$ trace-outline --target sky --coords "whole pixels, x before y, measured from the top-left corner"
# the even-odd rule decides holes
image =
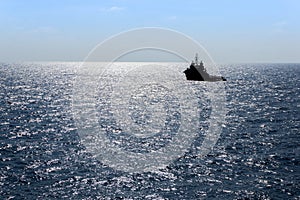
[[[151,27],[158,27],[172,29],[187,35],[200,43],[217,63],[264,62],[300,62],[300,0],[253,0],[249,1],[227,0],[114,0],[107,1],[96,0],[0,0],[0,62],[41,61],[82,61],[95,46],[111,36],[134,28]]]

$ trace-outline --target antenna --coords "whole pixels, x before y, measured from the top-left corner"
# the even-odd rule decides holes
[[[198,53],[196,53],[195,59],[195,63],[197,66],[198,62]]]

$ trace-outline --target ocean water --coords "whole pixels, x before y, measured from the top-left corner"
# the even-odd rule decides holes
[[[222,75],[229,80],[225,83],[227,115],[218,140],[213,149],[204,157],[197,157],[197,149],[201,144],[210,124],[206,123],[212,112],[211,102],[207,93],[207,83],[190,83],[201,111],[196,119],[200,121],[195,141],[184,155],[170,163],[167,167],[153,171],[136,173],[119,170],[106,164],[88,151],[80,136],[73,109],[74,89],[80,63],[34,63],[0,64],[0,199],[184,199],[300,199],[300,80],[300,64],[240,64],[220,66]],[[142,72],[137,71],[126,75],[131,83],[122,85],[126,88],[112,89],[110,84],[114,79],[113,73],[107,75],[97,87],[97,124],[107,132],[107,136],[111,142],[127,151],[145,154],[160,149],[173,139],[185,122],[181,107],[193,99],[183,102],[181,97],[170,94],[167,88],[149,84],[134,90],[138,95],[130,96],[128,114],[113,106],[127,107],[122,100],[123,94],[135,81],[129,77]],[[118,64],[124,67],[137,67],[139,63]],[[146,72],[142,75],[152,80],[155,76]],[[140,135],[125,135],[131,131],[141,133]],[[130,127],[129,120],[139,125]],[[178,95],[180,88],[175,88],[173,92]],[[112,119],[114,115],[119,117],[118,121]],[[188,66],[176,66],[183,70]],[[121,130],[119,126],[126,130]]]

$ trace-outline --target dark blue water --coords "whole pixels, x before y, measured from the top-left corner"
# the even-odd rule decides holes
[[[222,73],[227,79],[226,85],[228,113],[226,121],[220,138],[213,151],[204,158],[198,158],[188,153],[183,157],[175,161],[165,169],[156,172],[138,173],[128,173],[115,170],[103,164],[88,153],[84,152],[85,147],[81,144],[72,114],[72,96],[75,73],[78,63],[25,63],[21,64],[0,64],[0,199],[49,199],[53,198],[66,199],[300,199],[300,193],[300,80],[300,64],[260,64],[226,65],[222,66]]]

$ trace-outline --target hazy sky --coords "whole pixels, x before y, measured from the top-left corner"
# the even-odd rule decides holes
[[[128,0],[112,0],[108,1],[94,0],[0,0],[0,61],[4,62],[19,61],[82,61],[93,47],[105,39],[122,31],[140,27],[160,27],[173,29],[192,37],[205,47],[215,61],[220,63],[225,62],[300,62],[300,0],[253,0],[249,1],[229,0]]]

